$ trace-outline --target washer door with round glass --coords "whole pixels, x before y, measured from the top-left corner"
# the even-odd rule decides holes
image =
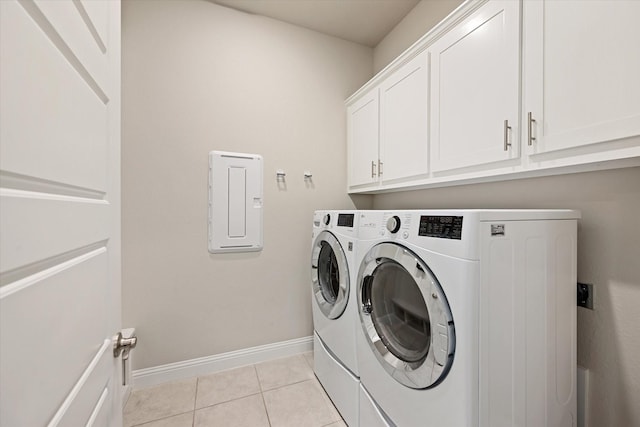
[[[455,328],[450,308],[441,286],[424,261],[407,248],[391,243],[382,243],[373,247],[362,261],[358,276],[358,303],[361,323],[369,346],[380,363],[391,376],[405,386],[416,389],[432,388],[443,381],[452,366],[455,350]]]
[[[312,290],[315,300],[323,314],[330,319],[335,319],[341,316],[347,306],[350,285],[347,261],[343,250],[339,242],[333,234],[327,231],[322,231],[314,241],[312,252]]]

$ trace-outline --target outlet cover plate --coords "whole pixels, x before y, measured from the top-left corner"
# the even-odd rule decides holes
[[[594,295],[593,284],[577,283],[577,294],[578,292],[577,304],[578,306],[593,310],[593,305]]]

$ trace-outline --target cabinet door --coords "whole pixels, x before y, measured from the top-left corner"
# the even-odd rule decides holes
[[[348,118],[348,152],[349,187],[367,184],[378,183],[378,177],[377,171],[378,165],[379,133],[379,102],[378,89],[376,88],[347,108]]]
[[[569,1],[547,1],[525,2],[524,19],[524,114],[527,121],[529,112],[535,122],[531,123],[531,136],[536,140],[529,140],[528,132],[523,133],[530,145],[530,154],[549,152],[640,135],[640,24],[640,1],[607,1],[595,0],[577,2]]]
[[[505,0],[488,2],[436,42],[431,48],[431,168],[437,172],[519,158],[518,135],[519,97],[519,82],[520,2]]]
[[[379,174],[383,183],[400,179],[428,175],[428,52],[423,52],[396,71],[381,84],[380,91],[380,161]]]

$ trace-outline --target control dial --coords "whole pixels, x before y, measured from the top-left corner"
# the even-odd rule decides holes
[[[329,225],[331,217],[330,214],[325,214],[323,218],[323,222],[325,225]]]
[[[395,233],[399,231],[401,225],[401,221],[399,217],[397,216],[393,216],[388,219],[386,226],[387,230],[392,233]]]

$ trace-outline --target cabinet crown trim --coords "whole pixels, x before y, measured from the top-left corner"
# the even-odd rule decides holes
[[[399,68],[426,50],[436,41],[441,37],[448,32],[489,0],[467,0],[436,25],[390,63],[380,71],[345,101],[345,105],[351,105],[380,83]]]

